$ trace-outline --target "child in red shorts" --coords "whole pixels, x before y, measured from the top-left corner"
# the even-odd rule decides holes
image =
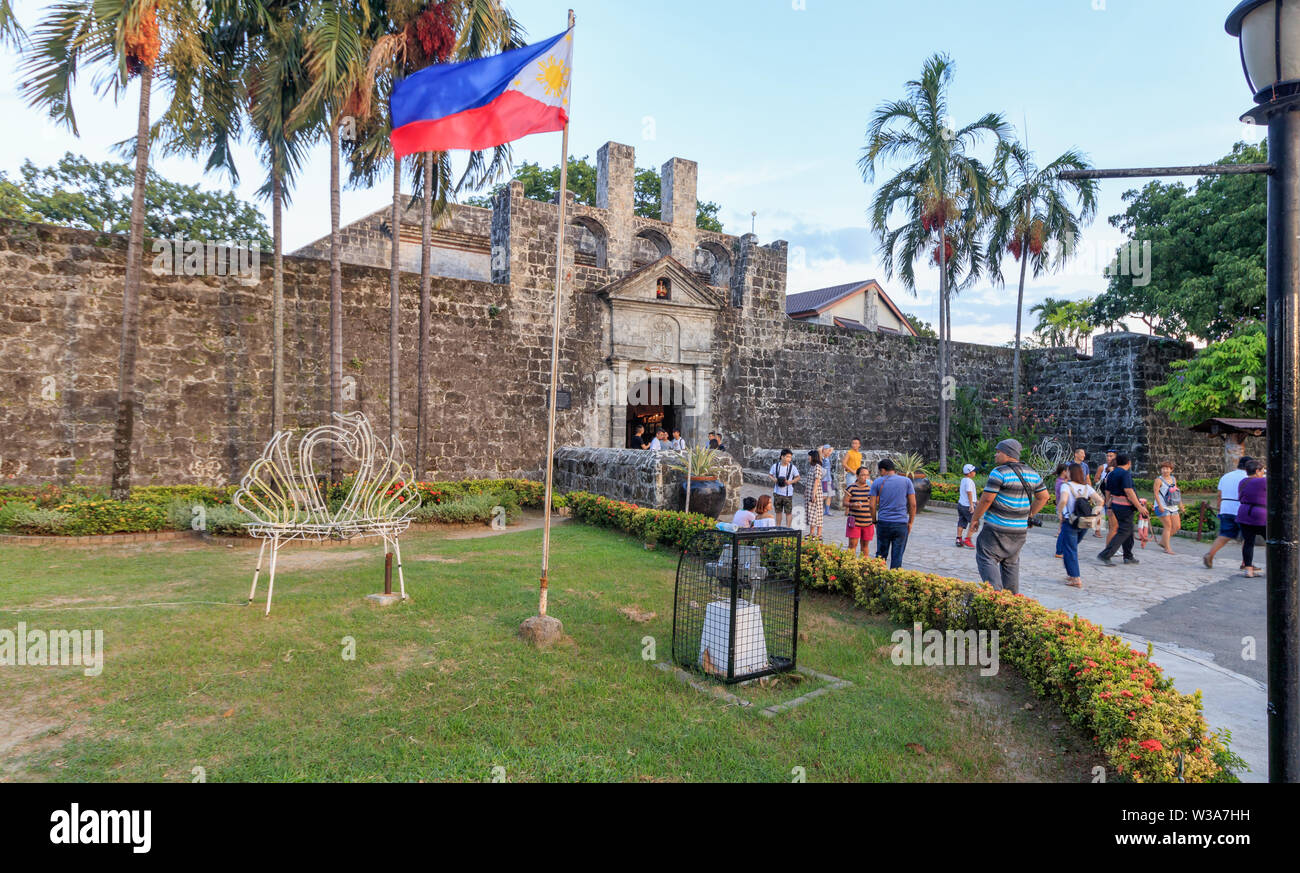
[[[858,469],[855,483],[845,491],[845,505],[847,518],[846,529],[849,550],[860,557],[864,556],[867,546],[874,537],[874,520],[871,509],[870,494],[871,483],[868,468],[864,465]]]

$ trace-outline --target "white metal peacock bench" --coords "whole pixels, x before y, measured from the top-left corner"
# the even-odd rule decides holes
[[[278,431],[249,470],[232,500],[235,506],[254,520],[244,524],[250,536],[262,540],[249,598],[252,604],[268,543],[270,547],[266,612],[269,616],[279,548],[288,541],[381,537],[395,558],[402,600],[406,599],[398,538],[410,525],[412,515],[421,502],[413,483],[413,469],[403,461],[400,444],[394,436],[392,447],[376,437],[365,414],[356,412],[348,414],[333,414],[338,423],[310,429],[295,442],[293,430]],[[327,464],[329,444],[336,443],[357,473],[341,504],[332,512],[322,482],[329,479],[316,473],[318,449],[325,449]]]

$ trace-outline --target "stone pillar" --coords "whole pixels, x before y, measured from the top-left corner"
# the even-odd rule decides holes
[[[498,284],[511,284],[512,233],[512,208],[514,204],[522,204],[524,194],[522,181],[512,180],[493,199],[493,210],[490,233],[491,251],[491,282]]]
[[[877,330],[879,322],[878,318],[879,296],[874,286],[868,285],[864,291],[863,300],[863,312],[862,323],[871,331]]]
[[[685,228],[695,228],[697,218],[697,178],[698,166],[696,162],[674,157],[661,166],[661,220],[666,223]]]
[[[612,279],[630,270],[632,262],[632,225],[634,197],[635,155],[633,147],[609,141],[597,151],[597,184],[596,199],[597,207],[608,211],[606,233],[606,264]]]

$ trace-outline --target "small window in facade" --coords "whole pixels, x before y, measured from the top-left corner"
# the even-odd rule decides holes
[[[656,289],[656,299],[663,300],[667,300],[671,299],[671,280],[666,277],[661,277],[657,280]]]

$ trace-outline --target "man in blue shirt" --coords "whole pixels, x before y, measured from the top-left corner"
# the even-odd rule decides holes
[[[1090,467],[1086,460],[1087,454],[1084,448],[1079,448],[1074,451],[1073,461],[1080,464],[1086,480],[1091,481],[1090,475],[1091,471]]]
[[[873,515],[876,521],[877,537],[876,558],[888,558],[891,570],[899,568],[916,513],[916,502],[915,489],[911,478],[895,474],[895,464],[886,457],[877,464],[881,475],[871,484],[870,495]]]
[[[1097,557],[1104,564],[1110,565],[1113,554],[1122,548],[1124,564],[1139,564],[1133,552],[1134,538],[1134,512],[1145,518],[1149,517],[1149,512],[1140,502],[1135,492],[1131,469],[1131,458],[1125,454],[1116,454],[1114,467],[1106,476],[1105,489],[1110,498],[1110,507],[1117,521],[1117,526],[1107,545]]]
[[[991,584],[996,589],[1018,593],[1019,569],[1019,556],[1027,535],[1029,519],[1045,506],[1050,494],[1041,476],[1031,468],[1018,462],[1023,447],[1016,439],[1006,439],[997,444],[995,452],[996,467],[990,472],[984,491],[976,507],[970,526],[971,532],[979,529],[981,519],[987,517],[988,525],[979,534],[976,544],[976,563],[982,580]]]

